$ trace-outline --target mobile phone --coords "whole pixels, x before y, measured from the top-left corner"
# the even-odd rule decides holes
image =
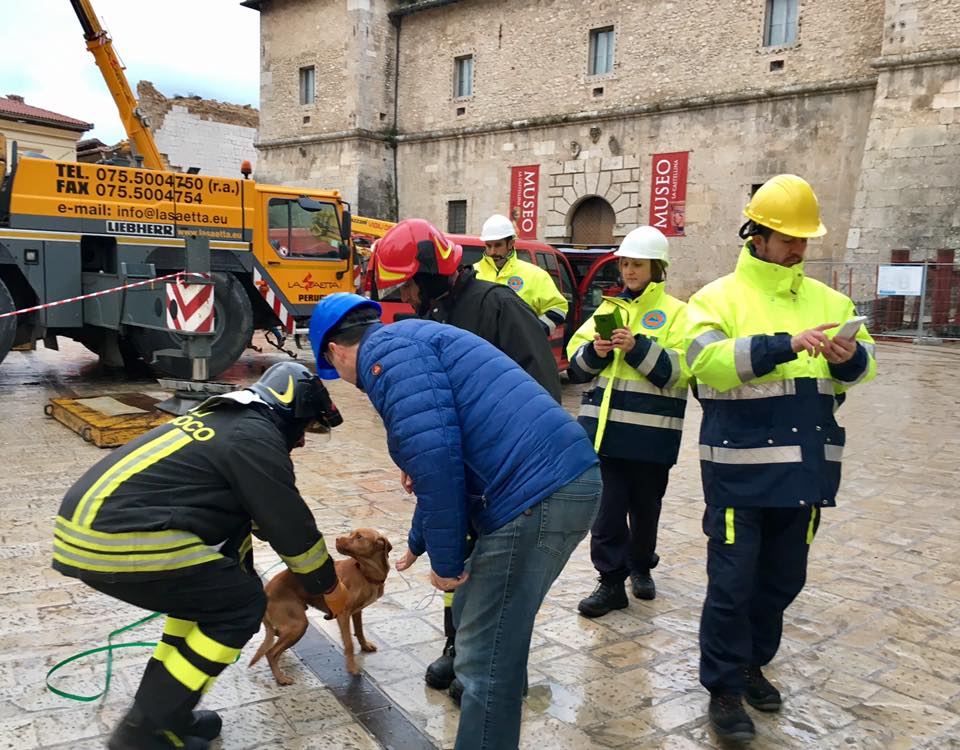
[[[619,309],[615,308],[612,313],[604,314],[598,314],[594,316],[596,331],[600,335],[601,339],[607,341],[611,340],[613,331],[623,327],[622,320]]]
[[[840,338],[849,340],[854,338],[862,324],[868,320],[868,316],[857,316],[846,321],[835,336],[835,338]]]

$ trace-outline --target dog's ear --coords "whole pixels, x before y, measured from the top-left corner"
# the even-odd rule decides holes
[[[385,552],[388,553],[392,550],[392,546],[388,539],[384,536],[380,535],[377,540],[376,545],[383,548]]]

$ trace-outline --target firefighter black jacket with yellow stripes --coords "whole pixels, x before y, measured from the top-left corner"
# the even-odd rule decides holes
[[[56,522],[53,567],[65,575],[86,579],[114,581],[147,580],[187,574],[198,565],[233,566],[248,556],[251,544],[250,531],[256,527],[258,536],[268,542],[311,593],[325,593],[337,583],[334,567],[312,515],[296,487],[292,461],[275,417],[265,405],[254,404],[245,406],[222,405],[210,410],[191,412],[150,431],[115,451],[88,470],[65,494]]]

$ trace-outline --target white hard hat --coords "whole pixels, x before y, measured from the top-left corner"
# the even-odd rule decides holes
[[[640,226],[629,232],[624,238],[614,255],[627,258],[660,260],[666,268],[669,264],[669,246],[667,238],[661,231],[651,226]]]
[[[482,227],[480,238],[484,242],[510,238],[516,236],[516,230],[510,219],[504,215],[494,214],[485,221]]]

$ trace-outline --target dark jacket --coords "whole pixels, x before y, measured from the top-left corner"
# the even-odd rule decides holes
[[[357,357],[358,382],[384,421],[390,454],[397,466],[412,478],[417,505],[408,539],[409,548],[416,555],[429,551],[432,569],[443,577],[455,577],[463,571],[469,522],[480,535],[492,533],[573,480],[598,462],[596,455],[582,427],[508,357],[477,336],[457,328],[421,320],[405,320],[386,326],[375,324],[362,338]]]
[[[67,576],[103,580],[147,580],[187,574],[197,565],[232,566],[249,554],[251,530],[269,543],[311,593],[323,593],[337,583],[334,567],[312,515],[296,487],[293,465],[282,433],[266,404],[237,404],[188,413],[150,431],[114,451],[90,468],[65,494],[56,520],[53,567]]]
[[[514,292],[504,285],[478,279],[474,268],[463,268],[451,291],[430,305],[424,318],[438,322],[449,324],[468,331],[486,340],[513,360],[546,390],[559,403],[562,397],[558,367],[540,322],[530,307]]]

